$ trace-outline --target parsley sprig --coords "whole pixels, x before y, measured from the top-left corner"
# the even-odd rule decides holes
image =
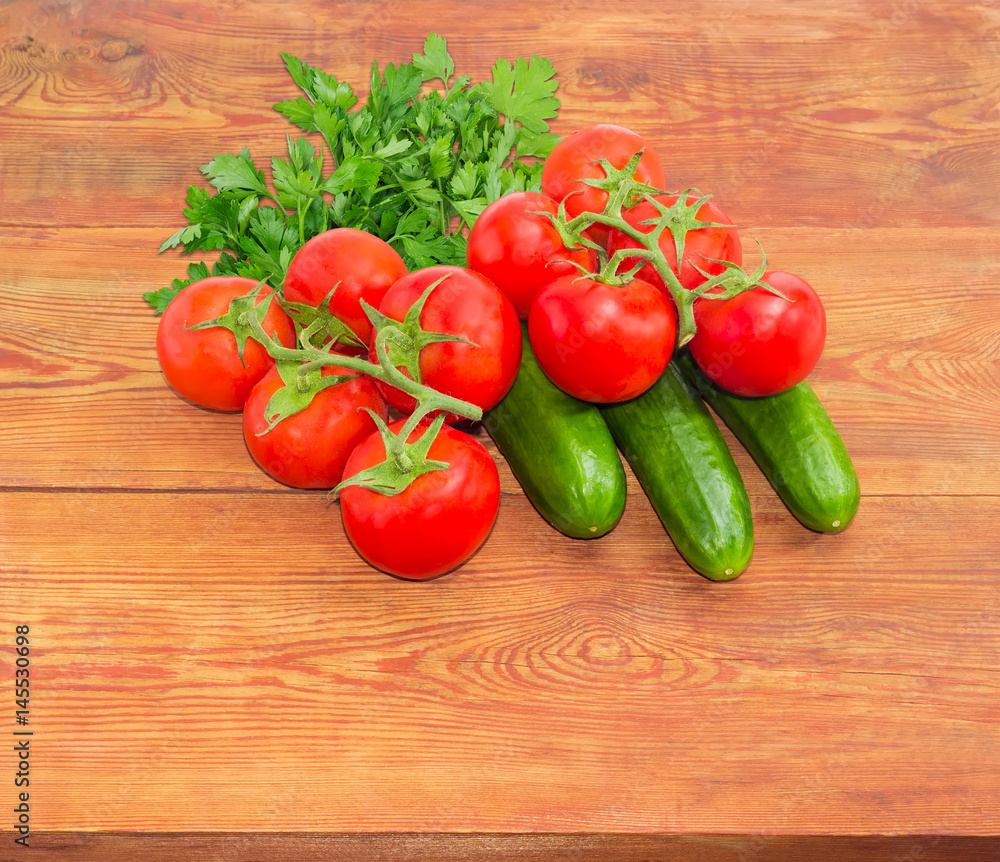
[[[545,57],[496,61],[489,80],[472,84],[470,75],[457,75],[444,38],[432,33],[410,63],[373,65],[369,95],[361,107],[350,85],[290,55],[282,54],[289,74],[303,94],[273,107],[310,137],[287,137],[287,157],[271,158],[269,179],[245,147],[239,154],[218,155],[200,169],[212,187],[189,186],[184,214],[188,224],[163,242],[160,252],[180,246],[184,253],[222,251],[215,264],[191,263],[186,278],[143,296],[159,314],[185,285],[209,275],[238,275],[266,282],[280,292],[288,264],[301,245],[326,229],[349,226],[375,234],[396,248],[410,269],[441,263],[464,265],[467,230],[487,205],[509,191],[538,189],[543,158],[557,141],[547,125],[557,112],[555,69]]]

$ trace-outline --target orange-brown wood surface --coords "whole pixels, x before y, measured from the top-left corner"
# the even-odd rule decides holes
[[[16,1],[0,5],[0,634],[3,643],[0,736],[14,741],[14,626],[31,626],[31,843],[53,859],[146,858],[612,859],[996,858],[1000,818],[1000,7],[995,2],[723,2],[614,4],[387,0],[357,3]],[[157,247],[182,223],[183,196],[211,156],[248,146],[260,162],[279,153],[291,128],[270,106],[295,94],[278,52],[291,52],[364,90],[371,62],[407,61],[431,30],[445,35],[459,70],[483,78],[496,58],[544,54],[559,69],[560,134],[590,122],[615,121],[645,134],[661,153],[671,185],[711,192],[774,266],[803,274],[823,296],[830,325],[825,353],[811,380],[852,451],[864,494],[856,522],[841,536],[816,535],[799,526],[728,432],[751,497],[757,535],[753,563],[736,583],[711,584],[683,564],[631,474],[627,511],[617,530],[595,542],[565,539],[541,520],[482,431],[502,474],[501,514],[485,547],[460,571],[426,584],[398,581],[366,567],[346,541],[336,502],[275,484],[255,467],[242,441],[239,417],[196,410],[168,389],[154,355],[155,320],[140,295],[184,274],[186,260]],[[23,858],[13,840],[16,757],[0,757],[0,860]]]

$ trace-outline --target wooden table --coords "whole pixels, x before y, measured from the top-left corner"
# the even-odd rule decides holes
[[[31,626],[30,825],[34,859],[950,859],[1000,859],[1000,370],[1000,6],[993,2],[661,3],[504,2],[216,3],[15,0],[0,7],[0,566],[4,679],[13,681],[15,625]],[[498,525],[482,551],[459,572],[425,585],[396,581],[365,566],[346,542],[336,503],[278,486],[255,468],[241,440],[240,417],[195,410],[167,389],[154,356],[155,320],[139,297],[184,272],[185,260],[156,249],[182,222],[183,194],[213,155],[249,146],[260,161],[280,152],[290,127],[270,106],[294,93],[278,51],[293,53],[364,89],[371,62],[407,61],[429,31],[444,33],[460,70],[482,78],[498,56],[547,55],[559,70],[560,133],[598,120],[625,123],[656,143],[672,185],[710,191],[775,266],[803,274],[824,297],[830,323],[826,352],[812,378],[855,459],[864,492],[859,516],[845,535],[813,535],[794,521],[741,448],[733,447],[752,499],[758,541],[750,570],[734,584],[710,584],[684,566],[632,477],[626,517],[611,535],[592,542],[564,538],[539,519],[496,452],[504,488]],[[28,858],[14,842],[15,756],[7,753],[0,778],[0,860]],[[7,685],[0,726],[16,742],[13,686]]]

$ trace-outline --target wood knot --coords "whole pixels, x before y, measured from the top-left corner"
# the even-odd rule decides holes
[[[43,56],[46,52],[44,45],[36,40],[32,35],[25,35],[22,39],[14,43],[12,48],[17,51],[22,52],[34,58]]]
[[[102,60],[109,62],[117,62],[123,59],[128,55],[138,53],[141,49],[125,39],[113,38],[104,42],[100,50],[99,54]]]
[[[590,664],[595,665],[613,665],[620,666],[629,664],[633,658],[629,644],[623,638],[613,635],[603,634],[590,636],[584,640],[579,652],[580,657]]]

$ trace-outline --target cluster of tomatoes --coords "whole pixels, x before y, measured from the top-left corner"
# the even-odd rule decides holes
[[[561,228],[582,214],[605,212],[610,191],[584,181],[607,178],[600,159],[619,171],[642,150],[633,179],[659,190],[665,184],[663,168],[651,147],[639,135],[618,126],[598,125],[577,132],[558,143],[544,165],[541,192],[512,192],[486,207],[468,236],[467,267],[434,266],[409,272],[392,246],[366,232],[340,227],[313,237],[298,250],[287,269],[282,297],[249,279],[215,275],[189,285],[168,305],[159,325],[156,348],[167,381],[182,396],[200,406],[221,411],[242,411],[245,444],[260,467],[277,480],[297,488],[339,488],[345,530],[359,553],[375,567],[405,578],[431,578],[461,565],[486,539],[498,514],[499,482],[496,466],[480,442],[457,427],[463,416],[438,409],[407,422],[419,400],[388,382],[377,342],[387,351],[385,360],[416,382],[486,412],[500,401],[514,382],[522,354],[522,319],[541,367],[556,385],[583,401],[616,402],[639,395],[663,373],[678,342],[677,302],[645,252],[632,260],[627,251],[643,248],[634,231],[650,233],[666,209],[688,219],[685,230],[660,230],[659,251],[684,289],[695,291],[723,277],[743,261],[738,233],[715,203],[690,193],[657,196],[621,210],[621,224],[588,223],[578,244]],[[694,305],[697,333],[689,345],[696,360],[715,382],[739,394],[760,395],[785,389],[803,379],[818,358],[826,331],[822,305],[805,282],[785,273],[766,273],[757,285],[726,299],[698,298]],[[302,343],[293,308],[323,309],[347,326],[348,337],[323,348],[345,366],[325,362],[305,375],[305,361],[275,361],[275,344],[294,351]],[[404,465],[416,462],[414,479],[390,490],[352,481],[391,457]],[[270,346],[247,333],[246,314],[254,315]],[[376,338],[386,323],[393,327],[391,339]]]
[[[436,282],[420,312],[420,328],[430,337],[453,336],[461,340],[431,340],[419,349],[419,368],[415,376],[405,365],[400,369],[425,385],[486,411],[499,401],[512,385],[520,364],[522,344],[518,318],[509,301],[485,276],[461,267],[439,266],[408,272],[398,254],[384,241],[358,230],[332,229],[309,240],[290,262],[281,304],[268,288],[241,277],[210,277],[187,285],[169,305],[159,323],[156,346],[167,381],[180,395],[199,406],[222,411],[242,411],[244,440],[257,465],[280,482],[299,488],[330,488],[387,460],[387,444],[379,424],[388,422],[392,411],[403,416],[388,424],[388,432],[400,434],[416,399],[376,376],[379,369],[373,324],[363,310],[362,301],[401,325],[412,305]],[[437,432],[422,458],[446,466],[419,476],[399,493],[386,494],[360,485],[348,485],[339,492],[345,529],[359,553],[374,566],[397,576],[424,579],[451,570],[471,556],[487,537],[499,508],[499,473],[490,455],[475,437],[447,424]],[[262,330],[275,343],[291,349],[297,341],[293,318],[285,311],[294,303],[326,305],[353,330],[354,340],[338,344],[333,355],[345,363],[367,353],[372,375],[337,365],[324,365],[311,382],[274,358],[259,341],[248,337],[240,350],[238,334],[224,325],[232,302],[256,303]],[[304,384],[313,386],[307,405],[275,421],[277,409],[295,400]],[[414,447],[430,427],[429,417],[415,426],[405,442]],[[453,424],[462,417],[448,414]]]
[[[742,245],[737,229],[714,201],[693,192],[647,195],[634,205],[620,208],[619,226],[595,221],[581,232],[595,247],[566,246],[552,219],[562,203],[564,220],[605,213],[610,192],[586,181],[606,178],[602,160],[619,170],[641,151],[633,179],[658,190],[665,186],[664,168],[652,147],[639,135],[618,125],[602,124],[581,129],[558,143],[545,162],[540,193],[509,194],[488,207],[476,222],[468,242],[468,265],[488,275],[511,299],[528,326],[530,341],[542,368],[558,387],[583,400],[606,403],[627,400],[643,392],[664,372],[678,341],[677,300],[650,259],[649,248],[634,235],[658,233],[654,245],[680,290],[693,291],[693,313],[697,329],[689,344],[692,356],[709,378],[728,391],[749,397],[776,394],[801,382],[812,371],[824,347],[826,324],[822,302],[803,279],[782,271],[762,271],[752,278],[742,271]],[[644,249],[644,257],[628,257],[630,249]],[[612,278],[600,267],[610,257]]]

